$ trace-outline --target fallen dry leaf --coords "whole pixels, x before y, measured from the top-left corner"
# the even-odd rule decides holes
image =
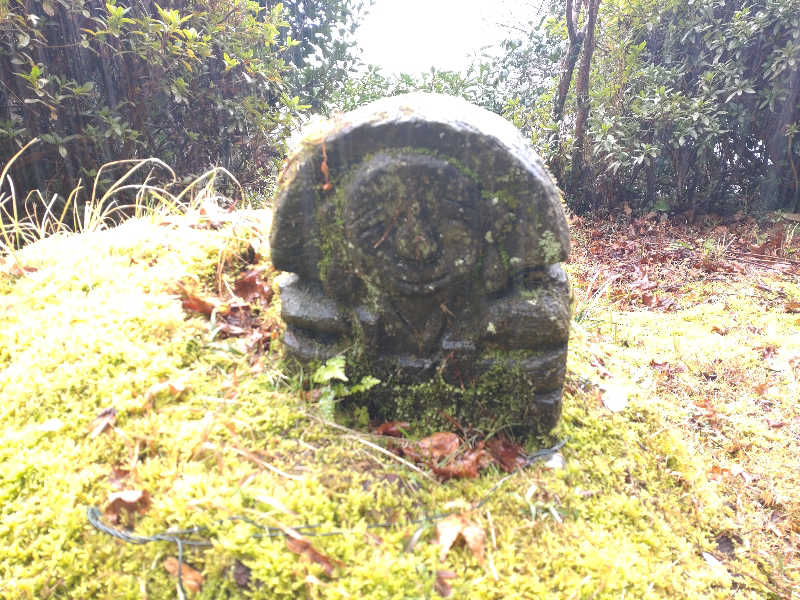
[[[785,309],[787,313],[800,313],[800,302],[792,301],[793,302],[789,302],[785,305]]]
[[[254,314],[249,304],[239,304],[228,307],[225,311],[217,312],[217,331],[226,336],[233,337],[245,335],[259,328],[261,322]]]
[[[718,480],[722,479],[725,476],[731,474],[730,470],[713,464],[710,470],[710,473],[713,479]]]
[[[152,401],[155,396],[164,393],[168,393],[171,395],[176,397],[185,391],[186,387],[184,381],[171,381],[166,381],[151,385],[145,393],[145,399],[144,406],[148,407],[152,406]]]
[[[766,360],[773,357],[777,354],[777,346],[771,344],[767,344],[769,345],[760,346],[753,349],[758,350],[762,359]]]
[[[668,362],[656,362],[654,359],[650,361],[650,366],[660,373],[664,375],[667,379],[671,379],[675,374],[685,372],[686,368],[682,365],[672,365]]]
[[[721,328],[717,326],[713,326],[711,329],[712,332],[720,335],[723,336],[727,335],[729,332],[729,328],[725,327]]]
[[[21,265],[16,261],[9,264],[3,264],[1,271],[6,273],[14,277],[19,277],[23,276],[28,273],[32,273],[37,271],[38,269],[34,267],[27,266]]]
[[[89,435],[89,439],[94,439],[105,431],[115,423],[118,412],[116,408],[106,408],[100,412],[91,424],[91,431]]]
[[[481,460],[486,452],[483,449],[483,442],[480,442],[477,447],[467,452],[461,457],[449,464],[441,465],[431,464],[431,470],[444,481],[453,478],[476,478],[478,475],[478,470],[481,465]]]
[[[239,560],[237,558],[234,563],[233,572],[233,577],[234,581],[239,588],[249,589],[251,580],[251,569]]]
[[[447,432],[438,432],[420,440],[416,444],[416,449],[421,453],[421,457],[436,460],[454,454],[459,447],[460,441],[458,437],[455,433]]]
[[[201,313],[205,316],[210,316],[217,306],[209,301],[192,294],[186,293],[182,299],[182,306],[184,310]]]
[[[302,557],[306,560],[317,564],[321,566],[326,575],[332,576],[334,569],[334,562],[342,564],[328,557],[317,551],[307,539],[297,534],[291,535],[286,534],[286,542],[289,549]]]
[[[383,435],[395,437],[404,437],[404,430],[407,430],[410,426],[410,422],[400,421],[392,421],[381,424],[373,431],[377,435]]]
[[[109,475],[109,480],[112,485],[119,489],[130,474],[130,470],[121,468],[117,466],[113,466],[111,472]]]
[[[438,522],[436,527],[438,544],[442,547],[440,553],[440,561],[444,561],[450,549],[460,536],[463,539],[475,558],[482,564],[484,556],[484,549],[485,533],[482,528],[468,520],[466,516],[461,514],[454,514]]]
[[[509,440],[503,437],[494,437],[486,443],[486,448],[494,459],[504,471],[510,473],[526,464],[527,460],[522,447],[509,441]]]
[[[201,590],[204,582],[202,574],[184,562],[180,567],[181,581],[185,589],[191,593],[195,593]],[[178,558],[172,557],[167,557],[162,564],[165,569],[174,577],[178,577],[179,563]]]
[[[370,532],[365,532],[365,540],[371,545],[377,547],[383,544],[383,539],[379,536]]]
[[[248,271],[235,281],[233,285],[234,294],[248,303],[258,303],[263,305],[267,305],[271,302],[273,295],[273,291],[269,284],[261,278],[262,274],[266,271],[266,267],[259,267]]]
[[[327,156],[325,143],[323,141],[322,146],[322,155],[323,159],[320,168],[320,170],[324,177],[325,182],[322,186],[322,191],[328,191],[333,187],[329,179],[329,170],[327,162]]]
[[[448,582],[448,580],[456,578],[457,574],[453,571],[449,570],[437,570],[434,584],[434,588],[439,595],[446,598],[450,596],[452,592],[452,588]]]
[[[104,512],[108,520],[115,524],[121,523],[121,517],[123,510],[127,515],[127,526],[132,526],[132,521],[134,513],[144,513],[149,509],[151,502],[149,493],[145,490],[124,490],[110,495]]]

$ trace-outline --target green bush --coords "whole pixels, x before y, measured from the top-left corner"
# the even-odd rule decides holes
[[[590,125],[599,195],[603,189],[619,189],[634,208],[669,210],[800,210],[800,189],[797,176],[800,159],[800,12],[799,0],[758,0],[745,4],[733,0],[693,1],[652,4],[652,12],[607,18],[605,28],[610,50],[600,54],[595,73],[595,110]]]
[[[285,80],[289,67],[283,57],[293,43],[279,4],[268,10],[249,0],[165,0],[163,7],[151,0],[138,0],[127,6],[117,1],[44,0],[40,2],[0,0],[0,79],[6,84],[0,88],[0,158],[3,163],[31,138],[38,137],[43,141],[19,157],[10,171],[19,203],[28,190],[40,190],[48,196],[73,189],[79,179],[91,181],[100,165],[115,160],[156,156],[187,176],[204,171],[211,165],[224,166],[247,182],[263,181],[282,152],[282,145],[299,110],[299,99],[290,97]]]
[[[755,0],[745,3],[738,0],[603,0],[600,8],[589,86],[590,108],[582,174],[576,182],[573,170],[577,107],[574,76],[561,120],[553,119],[553,108],[568,42],[563,3],[546,3],[548,13],[519,39],[507,41],[491,69],[505,114],[527,133],[565,187],[569,204],[578,211],[601,207],[616,210],[627,205],[636,212],[654,210],[676,212],[800,210],[800,0]]]
[[[398,75],[392,74],[384,74],[378,65],[371,64],[359,75],[350,77],[332,94],[331,105],[339,110],[348,111],[383,97],[392,96],[414,92],[426,92],[457,96],[492,111],[500,113],[504,106],[498,103],[498,95],[495,89],[496,82],[488,64],[477,63],[471,65],[463,71],[439,70],[433,67],[429,71],[416,74],[402,73]]]

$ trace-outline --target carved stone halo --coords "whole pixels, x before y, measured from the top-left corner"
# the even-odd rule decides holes
[[[480,190],[471,179],[445,160],[427,154],[411,153],[379,153],[359,166],[346,192],[349,201],[344,214],[349,257],[356,273],[369,283],[388,292],[405,296],[428,295],[450,288],[473,273],[480,255],[483,241],[479,227]]]

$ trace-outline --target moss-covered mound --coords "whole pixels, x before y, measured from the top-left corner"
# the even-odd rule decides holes
[[[320,417],[319,394],[281,373],[277,344],[236,333],[230,309],[237,278],[249,269],[266,265],[268,216],[250,213],[212,224],[197,218],[134,220],[110,231],[50,237],[6,258],[0,277],[0,390],[0,595],[4,598],[171,598],[184,594],[177,584],[175,531],[198,527],[188,538],[208,543],[182,546],[183,589],[192,598],[435,598],[449,594],[456,598],[748,598],[779,597],[797,577],[797,562],[779,576],[766,558],[747,551],[748,532],[740,525],[736,491],[727,480],[731,468],[714,478],[708,454],[686,427],[699,410],[687,386],[682,403],[660,393],[648,370],[651,350],[659,365],[679,351],[702,309],[684,317],[646,314],[625,324],[639,329],[620,335],[618,315],[598,309],[602,324],[574,324],[563,420],[550,437],[526,440],[529,452],[567,440],[557,456],[508,475],[491,466],[474,479],[436,480],[424,466],[409,465],[384,450],[382,439],[337,427]],[[484,535],[483,554],[459,542],[446,554],[437,542],[436,528],[448,512]],[[742,453],[759,453],[792,430],[741,426]],[[87,519],[87,508],[98,507],[103,524],[137,537],[123,541],[97,529]],[[249,319],[275,325],[275,301],[248,308]],[[774,507],[798,521],[788,498],[773,496]],[[630,341],[652,331],[652,350]],[[199,299],[214,297],[222,302],[206,309]],[[714,366],[684,374],[703,378]],[[743,319],[756,313],[742,306]]]

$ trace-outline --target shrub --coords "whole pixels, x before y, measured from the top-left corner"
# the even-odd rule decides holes
[[[281,30],[288,27],[279,4],[268,10],[249,0],[166,0],[163,7],[152,0],[137,0],[128,7],[113,0],[107,2],[68,0],[0,0],[0,77],[5,84],[0,90],[0,157],[8,158],[30,139],[38,136],[42,142],[18,158],[10,173],[19,199],[29,190],[40,190],[46,194],[73,189],[79,179],[92,180],[100,164],[122,159],[156,156],[188,177],[214,165],[221,165],[250,183],[267,177],[299,110],[299,99],[291,98],[284,80],[289,67],[282,57],[295,42]]]

